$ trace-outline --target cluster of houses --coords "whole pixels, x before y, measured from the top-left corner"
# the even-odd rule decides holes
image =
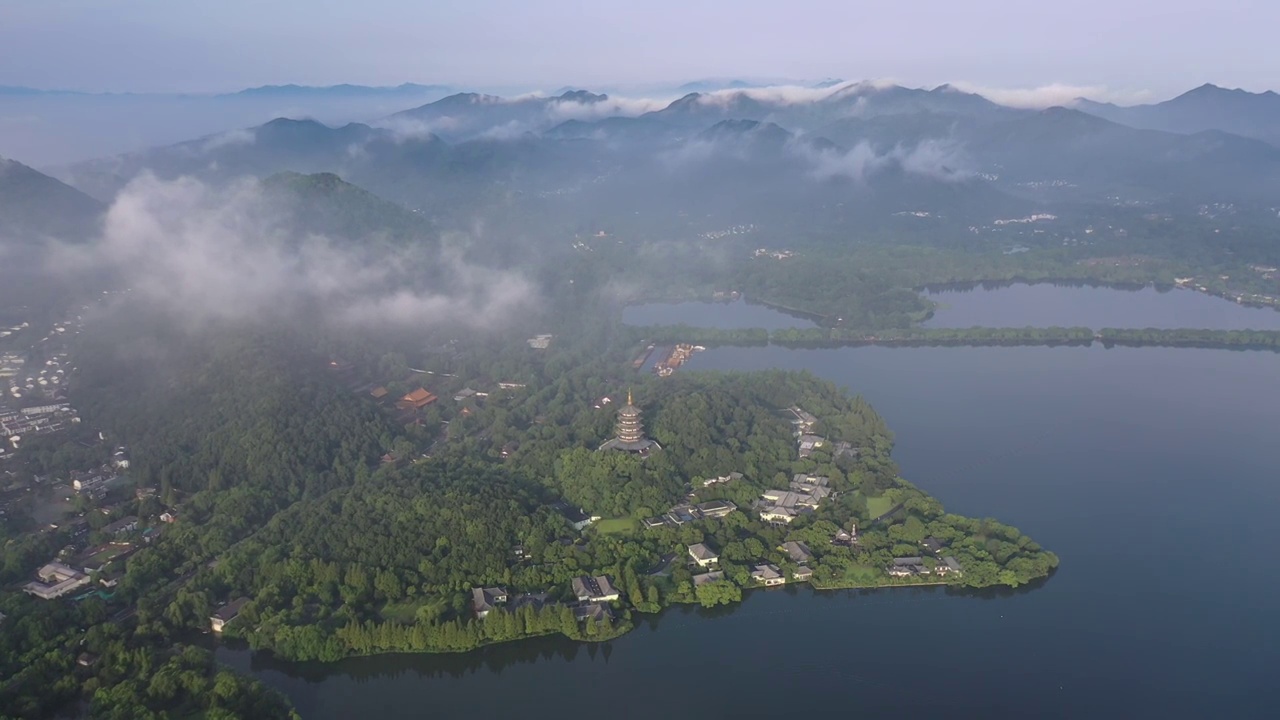
[[[823,501],[833,495],[828,477],[802,474],[796,474],[789,485],[788,489],[773,489],[764,491],[756,502],[756,508],[760,518],[766,522],[777,524],[790,523],[801,514],[814,512]]]
[[[621,594],[606,575],[589,576],[584,575],[573,578],[571,588],[576,601],[569,605],[578,621],[583,622],[590,620],[603,621],[612,621],[614,617],[610,603],[620,601]],[[504,587],[477,587],[472,589],[471,609],[477,618],[482,619],[498,609],[514,612],[526,606],[538,609],[556,604],[547,593],[526,593],[512,597]]]
[[[111,489],[120,485],[123,479],[118,472],[119,466],[111,462],[100,467],[86,471],[71,471],[70,476],[71,488],[78,494],[97,501],[104,498]],[[128,460],[124,459],[124,467],[128,466]]]
[[[49,562],[37,572],[38,580],[26,583],[22,589],[26,593],[45,600],[55,599],[75,590],[90,584],[95,577],[103,587],[114,588],[124,573],[121,561],[136,551],[137,547],[134,543],[118,540],[113,540],[77,553],[74,545],[67,546],[59,555],[60,559],[75,554],[75,558],[66,561],[56,560]],[[116,536],[137,528],[137,518],[129,517],[102,528],[104,533]],[[84,536],[88,532],[86,523],[81,522],[70,527],[73,540]]]
[[[80,419],[75,410],[68,402],[53,402],[44,404],[15,409],[0,403],[0,439],[7,443],[6,454],[18,448],[23,437],[49,434],[66,429],[70,425],[79,423]]]
[[[724,572],[717,569],[719,554],[703,542],[687,546],[690,566],[700,570],[708,571],[692,576],[695,589],[701,585],[725,579]],[[809,565],[813,558],[813,552],[801,541],[787,541],[780,547],[797,566],[791,575],[798,581],[809,581],[813,573]],[[787,580],[786,574],[773,563],[761,562],[751,565],[751,578],[755,583],[768,587],[785,584]]]
[[[673,507],[665,514],[645,519],[642,523],[649,528],[655,528],[665,526],[677,527],[688,523],[706,519],[716,519],[724,517],[737,509],[737,504],[727,500],[712,500],[696,504],[683,503]]]
[[[937,559],[932,568],[925,562],[924,558],[919,556],[905,557],[895,557],[887,570],[888,574],[893,577],[910,577],[932,575],[940,577],[960,573],[962,569],[960,564],[954,556],[941,554],[945,551],[945,545],[939,540],[931,536],[921,542],[921,546]]]

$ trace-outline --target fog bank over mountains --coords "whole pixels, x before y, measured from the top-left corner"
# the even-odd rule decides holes
[[[12,157],[34,167],[49,168],[258,125],[276,118],[313,119],[332,126],[355,122],[373,124],[395,115],[406,132],[437,131],[440,118],[414,118],[421,106],[461,91],[448,85],[407,83],[388,87],[349,85],[326,86],[272,85],[219,94],[146,94],[51,91],[20,87],[0,87],[0,156]],[[885,86],[889,81],[850,82],[836,79],[810,81],[722,78],[679,83],[589,87],[587,95],[608,95],[607,101],[563,103],[546,119],[583,120],[635,116],[660,109],[694,92],[708,101],[742,93],[761,101],[824,97],[828,92],[857,85]],[[1125,107],[1153,99],[1144,91],[1115,91],[1105,87],[1051,84],[1033,88],[1002,88],[959,82],[944,86],[972,93],[1009,108],[1038,109],[1090,99],[1076,106],[1123,123],[1120,113]],[[557,97],[577,88],[568,85],[548,92],[515,87],[463,93],[468,98],[502,97],[506,103],[516,104],[539,97]],[[482,128],[497,137],[527,130],[517,117]],[[1152,121],[1139,126],[1179,131],[1179,125]],[[1140,113],[1124,116],[1135,120]]]

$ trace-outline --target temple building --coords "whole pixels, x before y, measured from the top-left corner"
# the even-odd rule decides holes
[[[642,418],[642,412],[633,402],[631,392],[629,391],[626,405],[619,409],[617,419],[614,438],[604,443],[599,450],[617,450],[647,455],[652,449],[662,449],[658,443],[645,437]]]

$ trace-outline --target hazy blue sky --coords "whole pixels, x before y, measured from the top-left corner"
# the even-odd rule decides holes
[[[1256,90],[1280,87],[1280,52],[1275,51],[1275,33],[1280,24],[1280,0],[885,0],[862,2],[855,0],[652,0],[625,2],[597,0],[0,0],[0,84],[115,91],[218,91],[271,83],[331,84],[335,83],[396,84],[406,81],[486,86],[645,83],[727,76],[890,78],[921,86],[959,80],[990,87],[1024,87],[1055,83],[1167,94],[1209,81]]]

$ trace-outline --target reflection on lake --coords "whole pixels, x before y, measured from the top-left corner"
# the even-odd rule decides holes
[[[630,325],[644,326],[651,325],[675,325],[684,324],[695,327],[715,327],[729,329],[760,328],[771,330],[802,327],[815,327],[815,322],[798,316],[794,316],[772,308],[739,299],[729,302],[650,303],[625,307],[623,314],[623,322]]]
[[[1044,284],[1016,284],[1007,286],[938,289],[925,292],[926,297],[939,304],[934,316],[923,325],[930,328],[1082,326],[1092,328],[1189,328],[1223,330],[1280,330],[1280,312],[1267,308],[1248,307],[1206,294],[1184,289],[1159,290],[1152,287],[1132,289]]]
[[[738,608],[711,612],[677,607],[609,644],[577,645],[551,637],[460,656],[396,656],[359,659],[317,669],[251,661],[258,676],[289,694],[306,718],[405,718],[494,714],[542,717],[572,714],[574,708],[599,708],[610,717],[741,717],[809,712],[910,717],[1267,717],[1280,628],[1273,615],[1280,582],[1265,563],[1280,505],[1274,448],[1280,413],[1280,355],[1265,353],[1149,348],[860,348],[793,350],[777,347],[713,349],[692,358],[687,369],[806,369],[864,394],[895,429],[902,473],[958,513],[994,517],[1018,527],[1060,555],[1063,566],[1043,586],[1023,592],[971,595],[939,588],[817,593],[804,587],[752,592]],[[248,668],[250,654],[223,650],[223,660]]]

